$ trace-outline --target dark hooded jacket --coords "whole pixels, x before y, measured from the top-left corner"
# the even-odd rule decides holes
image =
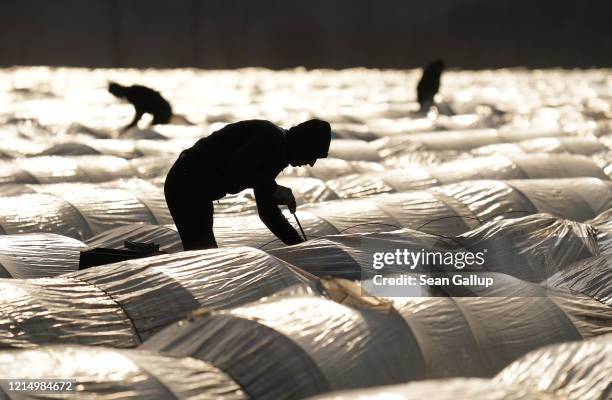
[[[248,120],[227,125],[209,136],[199,140],[190,148],[184,151],[181,156],[189,166],[189,170],[198,174],[196,178],[200,184],[205,186],[210,200],[219,199],[229,193],[234,194],[251,187],[256,191],[268,194],[273,194],[277,186],[275,179],[280,172],[288,166],[285,130],[265,120]]]
[[[229,193],[234,194],[248,188],[253,188],[260,218],[269,229],[286,244],[294,244],[302,242],[301,237],[283,215],[272,197],[277,187],[275,179],[280,172],[288,166],[286,136],[286,131],[268,121],[260,120],[248,120],[227,125],[209,136],[199,140],[190,148],[184,151],[179,158],[179,162],[184,165],[183,170],[188,171],[186,178],[193,190],[189,195],[197,195],[207,200],[217,200]]]
[[[124,98],[133,105],[137,114],[139,115],[147,113],[153,115],[155,119],[154,123],[168,123],[172,115],[172,109],[170,104],[163,98],[159,92],[144,86],[138,85],[134,85],[123,88],[124,93]]]

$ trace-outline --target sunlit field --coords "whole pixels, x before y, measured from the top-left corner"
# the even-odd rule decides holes
[[[270,70],[257,68],[211,71],[191,69],[152,70],[21,67],[0,70],[0,378],[73,378],[80,395],[95,398],[139,398],[300,399],[389,399],[432,398],[609,399],[612,371],[612,76],[609,70],[520,70],[446,71],[433,109],[420,114],[415,89],[421,70]],[[260,222],[251,189],[215,202],[215,233],[220,249],[185,253],[163,197],[164,177],[182,150],[229,123],[247,119],[265,119],[287,128],[313,117],[330,121],[333,133],[329,156],[312,167],[288,168],[278,176],[279,183],[292,188],[298,203],[297,215],[308,240],[296,246],[285,246]],[[374,253],[398,248],[431,252],[466,251],[487,253],[477,272],[496,278],[493,288],[424,286],[408,294],[371,296]],[[146,85],[159,91],[189,123],[150,126],[150,115],[125,134],[118,133],[133,117],[133,107],[116,99],[106,90],[109,82]],[[166,254],[79,270],[79,252],[97,247],[123,249],[125,240],[158,243]],[[385,267],[388,274],[407,272],[397,265]],[[296,218],[282,210],[297,230]]]

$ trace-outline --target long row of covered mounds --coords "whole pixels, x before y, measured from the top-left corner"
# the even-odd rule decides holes
[[[382,193],[392,193],[419,190],[451,183],[479,179],[550,179],[557,178],[590,177],[606,180],[611,179],[594,160],[581,156],[540,154],[536,155],[494,156],[447,162],[436,166],[403,168],[352,174],[324,181],[306,177],[293,178],[289,176],[283,176],[278,179],[278,183],[292,188],[298,204],[315,203],[341,198],[365,197]],[[246,190],[237,195],[229,196],[216,203],[216,215],[227,214],[234,215],[242,213],[257,212],[252,190]]]
[[[333,201],[298,208],[297,214],[309,240],[330,235],[395,230],[403,227],[439,236],[454,237],[495,219],[514,218],[539,213],[547,213],[557,217],[579,221],[587,221],[610,208],[612,187],[610,182],[597,179],[576,178],[574,179],[498,181],[473,181],[443,186],[427,190],[374,196],[368,198]],[[245,245],[267,249],[279,247],[279,243],[256,216],[247,215],[228,218],[216,218],[215,223],[216,235],[220,245]],[[91,246],[118,246],[125,240],[139,240],[143,238],[164,237],[164,243],[173,249],[178,242],[178,234],[173,242],[171,238],[173,232],[167,227],[122,227],[105,233],[88,241]],[[597,220],[598,225],[607,226],[605,217]]]
[[[275,246],[267,251],[271,254],[316,276],[323,277],[331,276],[357,280],[364,274],[372,272],[372,261],[375,253],[403,248],[417,253],[423,249],[442,252],[487,252],[484,264],[477,268],[468,266],[466,270],[502,272],[531,282],[541,282],[575,262],[600,255],[612,255],[611,229],[608,212],[586,222],[577,222],[545,214],[535,214],[524,217],[500,219],[486,223],[456,237],[426,233],[407,228],[375,233],[352,233],[334,234],[316,238],[295,246]],[[99,235],[84,243],[74,239],[54,234],[6,235],[0,237],[0,270],[4,278],[25,278],[50,277],[77,270],[79,263],[79,251],[98,247],[122,249],[126,240],[158,243],[163,251],[174,253],[182,250],[179,234],[171,226],[127,225]],[[387,270],[398,268],[395,272],[401,272],[403,267],[388,266]],[[435,267],[424,262],[423,266]]]
[[[120,350],[107,348],[68,345],[39,347],[34,349],[6,351],[0,355],[0,372],[7,378],[31,377],[64,379],[67,375],[78,381],[78,396],[95,396],[99,398],[116,398],[120,393],[123,398],[142,398],[147,395],[156,398],[204,398],[235,399],[252,398],[255,393],[260,398],[298,398],[311,393],[330,390],[332,385],[341,379],[340,373],[330,374],[331,370],[320,367],[321,357],[311,359],[312,349],[303,345],[304,340],[296,343],[282,339],[284,332],[266,328],[267,317],[259,324],[252,322],[253,314],[265,313],[265,308],[256,310],[245,317],[237,312],[226,317],[235,319],[235,324],[252,324],[259,333],[256,343],[261,343],[257,353],[269,352],[272,358],[266,364],[266,357],[248,357],[247,343],[237,342],[240,361],[251,358],[250,364],[269,365],[268,371],[247,370],[236,363],[229,371],[239,370],[241,374],[233,379],[225,372],[214,366],[214,362],[221,364],[222,354],[211,354],[212,362],[204,361],[208,357],[196,354],[197,358],[162,355],[142,350]],[[509,365],[490,380],[469,378],[428,381],[327,394],[316,399],[376,399],[384,395],[400,399],[410,399],[425,396],[441,399],[471,398],[491,398],[491,394],[497,394],[498,398],[604,400],[609,393],[610,378],[611,334],[585,340],[549,346],[531,352]],[[283,367],[292,371],[300,367],[309,369],[299,371],[300,377],[308,378],[307,386],[294,387],[296,377],[289,374],[290,381],[282,382],[284,388],[292,391],[260,394],[270,385],[265,379],[277,373],[286,378]],[[392,318],[389,313],[363,310],[336,324],[360,326],[362,331],[353,336],[363,336],[364,324]],[[274,355],[291,347],[297,354],[295,365],[286,359],[280,364],[271,364],[281,357]],[[362,357],[381,360],[361,347],[356,359],[344,361],[360,363]],[[377,375],[377,368],[388,368],[388,365],[370,364],[371,372]],[[325,354],[331,363],[341,364],[331,353]],[[342,384],[355,386],[349,379],[345,378]],[[335,311],[329,310],[325,316],[333,315]],[[394,349],[402,345],[397,343],[392,343]],[[378,346],[385,342],[378,338]],[[179,349],[173,349],[171,353],[179,353]],[[207,341],[214,340],[211,334]]]
[[[175,158],[144,157],[133,160],[127,160],[114,156],[78,156],[49,156],[22,158],[0,161],[0,183],[30,184],[35,183],[92,182],[109,181],[115,179],[129,177],[140,177],[144,178],[162,176],[167,172]],[[409,165],[410,169],[417,168],[413,176],[405,176],[404,181],[409,178],[420,180],[420,175],[427,174],[439,175],[440,181],[445,182],[469,179],[469,177],[455,177],[451,173],[453,167],[463,170],[469,169],[470,163],[474,164],[473,175],[482,177],[486,164],[492,169],[490,178],[502,179],[512,164],[517,171],[516,176],[526,179],[536,177],[605,176],[597,166],[587,159],[574,156],[536,154],[532,155],[523,154],[505,155],[501,153],[482,158],[468,159],[462,162],[448,163],[436,167],[426,168]],[[284,175],[312,177],[327,180],[336,177],[358,173],[383,172],[381,164],[363,161],[348,161],[340,159],[322,159],[313,167],[288,169]],[[554,165],[565,163],[566,167],[557,171],[552,168],[545,169],[546,161]]]
[[[429,187],[470,180],[495,179],[542,179],[584,177],[593,177],[605,180],[610,179],[596,162],[586,157],[570,155],[551,155],[547,154],[535,155],[499,155],[447,162],[433,166],[413,166],[409,168],[391,169],[383,171],[349,175],[326,181],[327,186],[341,198],[362,197],[380,193],[399,192],[424,189]]]
[[[2,311],[7,317],[0,325],[0,348],[27,347],[49,343],[74,343],[134,347],[166,325],[184,317],[189,312],[202,306],[209,310],[238,306],[276,293],[297,284],[302,292],[309,293],[315,278],[302,270],[264,252],[250,248],[229,248],[205,252],[185,252],[101,266],[52,278],[0,280],[0,292],[3,298]],[[573,323],[584,336],[591,336],[611,328],[609,324],[611,308],[591,298],[610,297],[609,287],[600,288],[594,286],[581,288],[581,295],[554,300],[573,318]],[[475,293],[470,291],[470,296],[511,297],[522,297],[529,301],[533,297],[559,296],[556,291],[572,285],[572,274],[566,280],[558,276],[540,286],[502,274],[494,273],[499,283],[496,288]],[[605,269],[583,270],[588,263],[571,265],[573,272],[589,277],[589,282],[599,282],[608,275]],[[431,290],[423,296],[464,296],[468,292]],[[507,305],[518,307],[522,300],[516,300]],[[484,308],[491,311],[502,302]],[[528,322],[525,316],[517,320]]]
[[[417,165],[433,165],[452,160],[494,155],[536,154],[540,153],[553,154],[569,154],[589,156],[596,159],[610,153],[610,143],[603,138],[591,136],[556,136],[556,133],[535,133],[533,138],[514,142],[507,142],[499,141],[498,135],[485,135],[486,131],[473,138],[470,131],[457,131],[407,135],[396,138],[387,138],[372,143],[379,148],[379,152],[384,158],[383,164],[387,167],[394,168]],[[518,138],[529,137],[525,132]]]
[[[473,297],[450,297],[437,293],[438,297],[399,297],[387,302],[374,298],[361,297],[360,289],[332,283],[325,286],[327,296],[299,295],[279,296],[232,309],[213,312],[195,313],[188,319],[164,329],[146,341],[142,348],[179,357],[193,357],[210,363],[229,374],[255,398],[298,398],[328,391],[397,383],[423,379],[464,376],[491,377],[522,355],[546,345],[588,338],[612,332],[610,307],[588,297],[549,291],[539,286],[498,274],[496,278],[506,280],[495,295],[482,290]],[[438,287],[430,287],[431,292],[439,291]],[[327,297],[342,299],[339,303]]]
[[[422,398],[437,400],[507,399],[530,400],[605,400],[610,398],[612,359],[612,335],[605,335],[597,338],[575,343],[566,343],[549,346],[533,351],[506,367],[492,379],[454,379],[418,382],[367,389],[331,393],[314,398],[310,400],[376,400],[380,399],[407,400]]]
[[[493,378],[463,390],[474,397],[609,398],[610,392],[606,348],[582,353],[578,343],[612,332],[610,210],[612,206],[609,83],[606,71],[540,71],[448,72],[437,112],[417,116],[405,82],[414,76],[402,71],[271,71],[255,69],[236,71],[144,71],[17,68],[0,74],[15,86],[2,113],[15,117],[0,122],[2,168],[9,177],[0,189],[0,233],[12,233],[0,237],[0,375],[15,376],[61,373],[78,378],[82,395],[101,398],[301,398],[335,390],[355,389],[437,378]],[[298,246],[282,246],[254,214],[252,194],[244,192],[216,204],[215,232],[222,249],[185,253],[165,207],[162,190],[165,174],[181,150],[227,123],[261,117],[287,128],[314,116],[330,121],[334,131],[329,157],[313,167],[288,169],[278,182],[293,188],[301,205],[297,214],[310,240]],[[370,274],[374,252],[395,249],[488,252],[485,265],[456,273],[495,278],[496,286],[486,287],[434,285],[390,299],[358,295],[374,292]],[[173,108],[197,125],[189,127],[174,125],[131,131],[115,139],[119,127],[131,117],[131,107],[117,103],[105,90],[110,79],[152,84],[172,100]],[[78,252],[86,246],[122,248],[125,240],[160,243],[171,254],[78,270]],[[530,351],[561,342],[567,342],[569,357],[546,353],[506,374],[505,367]],[[417,396],[442,396],[456,389],[439,380]],[[393,277],[406,271],[385,266],[386,275]],[[81,168],[76,160],[96,160]],[[530,377],[526,365],[539,365]],[[512,386],[528,392],[503,392]],[[350,282],[325,276],[350,278]]]
[[[296,286],[277,287],[276,296],[221,311],[210,311],[219,307],[219,292],[208,286],[208,303],[203,301],[206,290],[200,287],[201,298],[189,305],[185,294],[173,290],[164,297],[177,303],[169,311],[167,302],[156,301],[144,286],[145,282],[156,281],[159,287],[169,288],[151,273],[147,280],[141,271],[133,279],[122,282],[123,290],[113,290],[113,280],[131,273],[130,268],[110,265],[90,271],[94,276],[111,266],[118,275],[99,276],[95,284],[110,292],[125,314],[123,324],[111,321],[100,297],[79,310],[79,302],[72,310],[49,309],[35,317],[31,310],[22,314],[11,308],[13,301],[5,309],[21,328],[30,326],[28,331],[13,332],[16,338],[3,340],[2,347],[32,347],[33,333],[43,334],[34,328],[49,325],[42,344],[71,343],[132,347],[139,342],[127,340],[128,318],[137,332],[152,331],[155,324],[167,324],[198,307],[198,301],[205,306],[185,320],[154,335],[144,344],[144,349],[175,357],[175,365],[186,364],[208,373],[219,370],[232,377],[236,385],[252,398],[299,398],[329,391],[398,383],[414,380],[463,376],[490,377],[511,362],[532,350],[555,343],[579,340],[612,333],[610,307],[588,297],[550,289],[498,274],[496,278],[505,280],[498,293],[477,292],[475,297],[447,297],[436,288],[429,288],[437,297],[392,298],[390,302],[379,299],[359,296],[359,289],[341,281],[324,281],[322,288],[316,290],[300,276]],[[46,360],[55,354],[59,363],[87,382],[97,376],[100,385],[114,385],[116,379],[99,373],[98,368],[119,368],[111,360],[103,366],[91,362],[91,367],[77,367],[74,358],[82,354],[109,354],[110,350],[56,347],[5,353],[0,358],[0,369],[14,368],[7,376],[28,370],[36,375],[48,367],[27,365],[34,355]],[[152,370],[145,368],[153,377],[171,361],[167,358],[125,353],[132,361],[145,360],[160,362]],[[69,292],[66,283],[62,289],[52,286],[46,291],[55,295],[55,304]],[[183,381],[182,373],[197,373],[190,368],[178,368],[166,378]],[[125,290],[138,282],[141,296],[132,296]],[[26,296],[13,288],[8,291],[23,302]],[[210,388],[195,385],[194,390],[205,393]],[[228,287],[232,298],[237,294],[236,287]],[[258,286],[254,298],[265,295]],[[60,329],[64,327],[66,335],[56,339]],[[80,287],[81,300],[88,294]],[[232,281],[216,281],[223,286]],[[233,391],[235,386],[224,382]],[[67,298],[65,304],[74,304]]]
[[[332,234],[383,231],[404,228],[409,228],[436,235],[453,236],[464,233],[482,224],[495,219],[523,216],[541,212],[577,221],[585,221],[595,217],[612,206],[612,182],[593,178],[574,178],[570,179],[500,181],[490,180],[461,182],[425,190],[373,196],[361,199],[352,199],[332,201],[300,207],[296,213],[309,239]],[[215,223],[215,234],[220,245],[247,245],[260,248],[278,247],[279,243],[256,216],[247,215],[228,218],[216,218]],[[294,219],[287,213],[288,220]]]
[[[79,265],[80,252],[89,249],[87,245],[76,239],[56,234],[44,233],[30,233],[32,234],[9,235],[0,235],[0,278],[29,278],[50,277],[76,271]]]
[[[457,252],[486,253],[483,264],[479,267],[459,265],[464,271],[487,271],[504,273],[530,282],[542,282],[575,263],[592,257],[612,255],[612,231],[592,222],[580,223],[543,214],[535,214],[526,217],[493,221],[454,238],[434,235],[408,229],[387,232],[333,235],[311,240],[295,246],[283,246],[267,251],[271,254],[320,277],[331,276],[356,280],[367,274],[373,274],[372,263],[376,253],[393,252],[397,249],[406,249],[410,252],[417,253],[425,249],[443,254],[450,251]],[[385,272],[405,273],[406,266],[385,266]],[[419,263],[420,268],[434,268],[438,265],[432,261]]]
[[[604,155],[610,151],[610,147],[604,142],[594,137],[572,136],[550,137],[537,135],[550,135],[558,133],[515,133],[510,135],[487,130],[477,131],[440,132],[393,137],[370,143],[359,140],[332,140],[329,160],[320,160],[314,167],[291,168],[285,172],[292,175],[312,176],[322,179],[353,173],[380,170],[384,166],[375,162],[383,157],[385,166],[390,168],[443,162],[458,158],[492,155],[515,155],[529,153],[563,153],[590,156]],[[116,139],[99,139],[82,143],[63,143],[41,153],[2,161],[0,165],[3,171],[2,182],[28,183],[35,182],[95,181],[110,180],[122,174],[143,174],[138,168],[141,158],[153,160],[164,167],[159,173],[165,172],[181,151],[193,144],[194,140],[167,141]],[[530,137],[536,135],[535,139],[513,143],[497,142],[514,138]],[[491,142],[495,143],[483,146],[469,147]],[[90,148],[97,143],[97,150]]]
[[[593,178],[553,179],[547,180],[469,181],[441,186],[427,191],[398,193],[391,196],[371,196],[363,200],[317,203],[335,198],[336,194],[315,178],[284,178],[298,184],[301,202],[315,202],[302,210],[309,229],[314,224],[310,234],[317,236],[356,230],[350,226],[374,229],[386,226],[422,228],[427,232],[453,234],[464,232],[474,226],[474,220],[482,222],[509,212],[526,214],[544,212],[581,221],[591,218],[610,207],[610,181]],[[5,195],[0,200],[0,208],[4,210],[0,218],[0,232],[7,234],[38,232],[57,233],[83,240],[117,227],[130,224],[165,224],[173,223],[164,200],[162,189],[145,181],[131,180],[98,184],[5,185],[0,189]],[[223,242],[228,228],[232,230],[233,244],[237,241],[233,231],[246,224],[254,227],[253,244],[259,246],[266,242],[256,242],[261,225],[250,215],[240,219],[225,220],[219,217],[219,236]],[[254,211],[252,198],[246,193],[223,200],[217,208],[229,215]],[[345,185],[344,196],[352,190],[357,197],[363,194],[362,184]],[[592,173],[597,175],[597,168],[593,168]],[[376,193],[375,189],[369,188],[369,192]],[[395,185],[403,179],[396,178]],[[345,216],[337,215],[348,212]]]
[[[18,378],[25,375],[33,378],[64,379],[67,374],[78,382],[77,395],[82,398],[94,397],[101,399],[121,397],[127,399],[155,398],[240,400],[251,398],[238,383],[225,373],[207,362],[189,357],[172,357],[151,353],[144,350],[120,350],[106,348],[68,345],[64,346],[48,346],[32,349],[5,352],[0,355],[0,370],[3,376]],[[531,352],[512,363],[491,379],[473,378],[457,378],[442,380],[418,382],[332,393],[317,396],[315,400],[374,400],[384,398],[406,400],[425,397],[435,400],[473,399],[492,398],[535,400],[606,400],[609,394],[612,353],[612,335],[605,335],[594,339],[548,346]]]
[[[40,232],[56,233],[83,240],[116,227],[129,224],[167,224],[173,222],[160,189],[145,181],[139,180],[131,180],[126,182],[117,182],[107,185],[71,183],[44,185],[36,185],[2,186],[0,190],[12,195],[3,196],[0,200],[0,207],[3,211],[0,217],[0,232],[4,234]]]
[[[293,285],[307,285],[311,280],[306,273],[260,250],[242,247],[204,252],[185,252],[112,264],[51,278],[29,279],[0,279],[1,306],[3,318],[0,322],[0,348],[27,347],[50,343],[68,343],[106,345],[117,347],[134,347],[166,325],[182,318],[196,308],[214,309],[241,305],[268,296]]]
[[[32,157],[0,161],[0,184],[25,184],[77,182],[97,182],[134,176],[139,174],[132,163],[120,157],[112,156],[75,156],[69,157],[50,156]]]
[[[103,399],[108,400],[120,398],[137,400],[146,399],[197,399],[246,400],[251,399],[231,377],[208,363],[188,357],[180,358],[163,356],[144,351],[70,345],[64,346],[57,345],[17,351],[5,351],[0,354],[0,375],[7,379],[21,380],[25,375],[31,379],[50,379],[72,385],[71,390],[53,394],[48,397],[57,398]],[[7,399],[10,389],[3,380],[0,384],[0,396],[5,395]]]

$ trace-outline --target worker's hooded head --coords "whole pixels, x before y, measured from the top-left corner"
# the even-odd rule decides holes
[[[121,85],[114,82],[109,82],[108,87],[108,91],[116,97],[122,98],[125,94],[125,87]]]
[[[328,122],[316,119],[312,119],[290,128],[287,134],[288,148],[288,161],[293,166],[309,165],[313,166],[317,159],[322,158],[327,158],[331,140],[331,128]]]

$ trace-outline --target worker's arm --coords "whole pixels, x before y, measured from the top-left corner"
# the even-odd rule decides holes
[[[274,234],[287,245],[297,244],[303,242],[302,238],[287,220],[278,206],[274,195],[267,190],[255,187],[255,197],[259,216],[262,221],[268,228]]]
[[[138,121],[141,119],[144,114],[142,111],[137,108],[136,108],[134,117],[132,121],[126,126],[121,130],[122,133],[137,125]]]

